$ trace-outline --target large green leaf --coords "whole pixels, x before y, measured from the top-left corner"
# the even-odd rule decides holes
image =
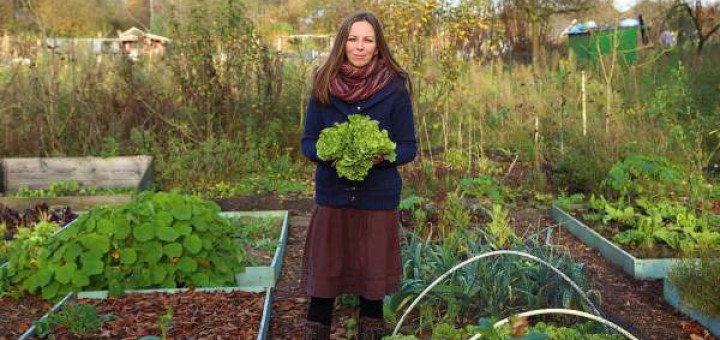
[[[77,267],[74,263],[69,263],[59,267],[55,271],[55,279],[59,282],[63,284],[68,284],[71,280],[76,271]]]
[[[188,204],[177,204],[179,205],[175,205],[172,209],[172,214],[175,218],[175,219],[183,221],[188,220],[192,217],[192,207],[187,205]]]
[[[122,264],[126,265],[130,265],[136,262],[137,258],[137,253],[135,249],[131,248],[125,248],[120,250],[120,260]]]
[[[161,243],[157,241],[153,241],[148,243],[141,245],[137,247],[141,252],[141,256],[140,257],[141,261],[152,264],[159,262],[163,255],[163,247]]]
[[[33,276],[36,287],[40,287],[48,285],[51,282],[53,273],[49,267],[40,267]]]
[[[180,238],[180,234],[171,227],[167,227],[163,226],[164,227],[159,227],[156,232],[156,235],[160,240],[170,242],[175,241],[179,236]]]
[[[102,262],[98,260],[86,260],[88,261],[83,261],[81,269],[85,274],[89,276],[92,275],[98,275],[103,273],[104,266],[103,262]]]
[[[181,244],[176,242],[172,242],[174,243],[170,243],[163,246],[163,251],[165,255],[169,258],[181,257],[183,248]]]
[[[152,240],[155,236],[155,231],[152,224],[148,223],[144,223],[140,225],[133,228],[133,235],[136,240],[142,242],[146,242]]]
[[[97,232],[100,234],[106,235],[111,233],[112,232],[114,228],[112,220],[106,219],[102,219],[97,222]]]
[[[76,243],[72,243],[68,244],[64,254],[63,259],[68,262],[75,261],[80,255],[83,251],[83,249]]]
[[[183,245],[191,254],[195,254],[199,252],[202,248],[202,241],[198,235],[193,234],[184,238]]]
[[[169,213],[165,211],[159,211],[155,217],[156,222],[155,224],[160,227],[170,227],[172,224],[174,219],[172,214]]]
[[[72,282],[73,286],[78,287],[85,287],[89,285],[90,283],[88,276],[83,273],[79,271],[76,271],[73,276],[72,278]]]
[[[191,279],[194,286],[199,287],[204,287],[209,285],[209,276],[205,273],[198,273],[193,275]]]
[[[110,241],[108,237],[109,236],[92,233],[79,236],[78,239],[79,241],[86,249],[97,252],[102,253],[108,252],[110,247]]]
[[[43,299],[50,300],[56,297],[57,296],[60,285],[58,282],[52,282],[52,283],[42,288],[42,295]]]
[[[115,226],[113,231],[114,239],[117,240],[125,240],[130,234],[132,229],[130,223],[127,219],[121,217],[115,220]]]
[[[195,260],[192,258],[185,256],[180,259],[177,264],[177,268],[181,271],[186,273],[190,273],[194,272],[197,268],[197,264]]]
[[[203,232],[208,230],[208,228],[209,224],[212,219],[207,216],[206,214],[201,214],[203,215],[197,215],[192,218],[192,224],[195,228],[198,231]]]
[[[190,222],[188,221],[176,221],[173,226],[176,231],[182,236],[186,236],[192,233],[192,226]]]
[[[153,268],[151,272],[152,272],[152,283],[155,284],[160,284],[166,279],[167,273],[167,272],[163,266],[158,266],[154,268]]]

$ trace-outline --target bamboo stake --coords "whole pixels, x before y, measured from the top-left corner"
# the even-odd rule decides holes
[[[540,169],[539,145],[539,117],[535,117],[534,139],[534,153],[535,165],[536,171]]]
[[[474,120],[472,116],[469,116],[469,126],[470,124],[469,131],[468,153],[469,157],[468,158],[469,165],[468,163],[468,168],[471,169],[472,167],[472,163],[474,155],[472,144],[473,146],[474,126]]]
[[[444,147],[443,152],[447,152],[448,148],[448,136],[447,132],[448,116],[448,102],[446,98],[444,102],[443,114],[442,125],[443,131],[443,135]]]
[[[423,122],[423,126],[427,142],[429,155],[432,166],[433,171],[433,175],[435,174],[434,161],[432,147],[430,140],[429,134],[425,117],[423,116],[422,120]]]
[[[462,116],[461,116],[458,123],[458,147],[462,154],[463,150],[463,146],[462,123]]]
[[[586,78],[585,71],[581,71],[581,82],[582,104],[582,122],[583,136],[587,136],[587,110],[586,87]]]

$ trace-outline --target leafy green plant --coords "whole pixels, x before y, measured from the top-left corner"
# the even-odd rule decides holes
[[[247,261],[247,265],[268,265],[266,258],[272,258],[273,257],[280,239],[280,234],[282,230],[282,217],[241,216],[228,218],[233,228],[236,232],[235,237],[235,242],[238,246],[243,248],[251,256],[246,256]]]
[[[383,340],[417,340],[418,338],[412,335],[405,335],[399,334],[401,335],[387,336],[383,337]]]
[[[466,228],[469,226],[472,216],[468,209],[465,208],[461,199],[456,192],[449,193],[440,207],[439,214],[439,238],[444,239],[451,234],[455,230]]]
[[[21,185],[18,190],[14,195],[14,197],[46,197],[50,198],[68,196],[86,196],[107,195],[130,194],[136,191],[135,189],[130,187],[99,188],[94,186],[84,186],[76,181],[52,181],[46,189],[29,189],[26,185]]]
[[[168,338],[169,333],[169,329],[171,325],[173,317],[173,310],[172,308],[168,308],[165,314],[161,315],[158,319],[158,325],[161,331],[162,340],[167,340]]]
[[[67,303],[60,312],[50,314],[48,318],[44,320],[35,322],[36,332],[45,336],[49,335],[52,340],[52,334],[62,328],[77,337],[97,334],[104,323],[116,318],[114,315],[98,315],[95,305],[80,303]]]
[[[461,197],[488,198],[494,203],[502,203],[505,198],[506,194],[503,184],[495,177],[487,175],[483,175],[473,178],[465,178],[461,179],[458,186],[458,190]]]
[[[347,319],[344,322],[344,326],[346,330],[346,336],[350,339],[352,339],[356,337],[358,333],[358,323],[356,319],[352,317]]]
[[[499,204],[494,204],[491,216],[491,222],[487,224],[485,229],[487,233],[492,239],[491,243],[498,248],[505,248],[515,236],[511,225],[510,224],[507,211]]]
[[[339,176],[355,181],[359,181],[366,177],[373,164],[374,157],[381,156],[392,163],[396,160],[395,145],[390,139],[387,131],[379,129],[379,123],[364,115],[356,114],[348,116],[348,122],[337,124],[321,131],[317,144],[318,157],[325,161],[332,161],[338,172]]]
[[[475,320],[478,315],[505,315],[523,310],[561,306],[565,308],[584,309],[584,303],[577,293],[553,271],[542,265],[513,256],[502,256],[485,259],[466,265],[449,276],[426,295],[420,307],[420,318],[416,327],[422,329],[433,327],[436,320],[442,316],[443,321],[452,324],[466,324]],[[402,249],[404,277],[399,291],[389,297],[385,304],[385,315],[392,321],[432,281],[460,262],[472,256],[498,249],[491,243],[493,239],[483,230],[460,229],[454,231],[455,236],[448,241],[423,238],[413,232],[405,231],[405,245]],[[588,287],[582,264],[573,263],[567,255],[559,253],[556,248],[543,240],[551,238],[538,234],[527,235],[522,239],[512,239],[508,244],[507,249],[527,252],[543,259],[561,270],[581,287]],[[590,296],[596,294],[588,290]]]
[[[67,230],[43,242],[42,247],[36,245],[33,251],[26,254],[11,254],[8,269],[8,278],[15,296],[25,293],[41,293],[44,299],[53,299],[70,291],[95,290],[109,290],[111,294],[118,294],[127,289],[221,286],[234,284],[236,273],[242,270],[243,251],[232,242],[236,232],[228,220],[218,216],[220,209],[216,204],[191,196],[185,196],[174,193],[157,193],[145,192],[138,195],[130,202],[119,208],[96,208],[81,217]]]
[[[668,159],[658,156],[631,155],[612,166],[603,183],[607,187],[615,191],[621,196],[629,198],[640,196],[659,197],[682,192],[687,188],[683,181],[685,177],[682,171],[670,163]]]
[[[558,207],[566,211],[570,210],[571,208],[579,205],[583,203],[585,199],[585,195],[581,193],[577,193],[570,196],[566,196],[564,192],[552,202],[553,205]]]

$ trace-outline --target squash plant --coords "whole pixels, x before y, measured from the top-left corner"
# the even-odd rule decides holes
[[[12,252],[9,258],[8,277],[13,295],[40,293],[44,299],[55,299],[70,291],[109,290],[110,294],[117,295],[128,289],[218,286],[232,286],[235,282],[235,273],[242,271],[244,252],[232,242],[236,232],[228,220],[218,215],[220,208],[215,204],[193,196],[186,196],[174,193],[157,193],[145,192],[138,195],[130,202],[120,208],[96,208],[81,217],[67,230],[47,240],[45,246],[36,248],[35,252],[26,254]]]

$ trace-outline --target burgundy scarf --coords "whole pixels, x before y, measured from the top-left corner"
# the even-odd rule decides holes
[[[330,78],[330,93],[347,103],[351,103],[363,100],[368,98],[381,89],[392,79],[392,72],[383,61],[378,58],[374,58],[371,62],[361,68],[356,68],[352,66],[347,61],[342,64],[338,73]]]

